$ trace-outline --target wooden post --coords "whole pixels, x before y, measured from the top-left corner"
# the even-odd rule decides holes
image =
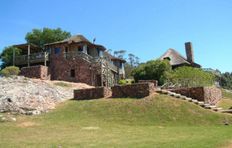
[[[101,86],[103,86],[103,80],[104,82],[103,75],[103,62],[101,58]]]
[[[28,44],[28,55],[27,59],[28,67],[30,67],[30,44]]]
[[[13,66],[15,66],[15,48],[13,48]]]
[[[46,66],[47,57],[47,53],[45,51],[44,53],[44,66]]]

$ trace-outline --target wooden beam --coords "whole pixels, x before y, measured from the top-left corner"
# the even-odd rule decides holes
[[[15,66],[15,48],[13,48],[13,66]]]
[[[47,57],[47,52],[44,52],[44,66],[48,66],[46,65]]]
[[[28,53],[27,62],[29,68],[30,66],[30,44],[28,44]]]

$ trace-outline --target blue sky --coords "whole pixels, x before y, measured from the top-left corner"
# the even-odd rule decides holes
[[[41,28],[46,27],[55,28],[59,27],[66,31],[70,31],[73,35],[78,34],[82,34],[90,40],[96,37],[96,43],[104,45],[107,49],[119,50],[123,49],[138,56],[143,62],[149,60],[157,58],[163,54],[169,48],[173,48],[185,55],[184,43],[190,40],[193,44],[195,57],[195,61],[204,67],[218,69],[222,71],[232,71],[232,62],[229,61],[232,57],[232,0],[138,0],[22,0],[0,0],[0,51],[6,46],[14,44],[24,43],[25,34],[35,28]]]

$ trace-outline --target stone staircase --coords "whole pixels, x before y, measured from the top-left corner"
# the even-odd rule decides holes
[[[156,93],[158,93],[171,96],[181,100],[183,100],[193,103],[202,107],[206,109],[208,109],[216,112],[227,113],[232,113],[232,110],[224,110],[221,108],[214,105],[209,104],[202,102],[204,101],[199,101],[191,98],[189,97],[184,96],[180,94],[175,93],[167,90],[161,89],[156,91],[158,92]]]

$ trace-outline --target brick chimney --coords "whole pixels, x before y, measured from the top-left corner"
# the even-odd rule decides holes
[[[187,61],[191,63],[194,63],[194,56],[192,44],[191,42],[186,42],[185,45],[186,54],[187,58]]]

